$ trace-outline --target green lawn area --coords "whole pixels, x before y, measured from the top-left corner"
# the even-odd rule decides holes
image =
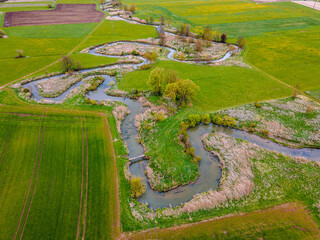
[[[128,239],[142,239],[150,234],[152,238],[165,239],[238,239],[295,239],[299,240],[306,239],[317,239],[320,233],[318,227],[301,204],[289,203],[273,208],[247,214],[240,216],[231,216],[220,219],[176,227],[158,230],[152,229],[150,233],[146,232],[136,234],[132,236],[128,236]]]
[[[248,68],[220,66],[216,67],[200,66],[183,63],[168,61],[162,61],[157,63],[154,67],[162,67],[165,69],[173,69],[178,71],[180,77],[184,79],[191,79],[194,83],[200,87],[193,102],[193,105],[197,110],[209,112],[237,105],[241,105],[246,103],[284,97],[293,93],[286,87],[270,79],[263,74]],[[119,88],[125,90],[130,91],[133,87],[140,91],[148,88],[146,82],[152,69],[149,70],[133,72],[128,74],[120,81]]]
[[[1,214],[0,219],[1,239],[13,239],[16,233],[18,239],[23,234],[24,239],[69,239],[76,238],[77,234],[80,204],[80,197],[82,191],[82,200],[79,230],[81,238],[84,227],[83,221],[86,213],[85,237],[91,239],[110,239],[117,230],[114,225],[116,221],[115,182],[115,167],[113,157],[112,144],[110,140],[104,119],[93,114],[76,111],[57,111],[39,106],[33,109],[1,106],[0,111],[0,120],[1,146],[0,191],[1,197],[0,202]],[[1,103],[6,99],[1,91]]]

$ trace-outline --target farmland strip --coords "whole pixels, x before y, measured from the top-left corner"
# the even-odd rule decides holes
[[[45,124],[43,127],[42,140],[40,156],[37,172],[37,173],[34,185],[33,192],[31,197],[31,201],[30,201],[28,210],[27,214],[23,227],[20,237],[20,240],[21,240],[23,235],[28,218],[31,207],[32,204],[35,191],[38,178],[40,168],[41,164],[42,156],[44,142],[45,128]]]
[[[82,203],[83,189],[83,182],[84,166],[84,140],[83,125],[81,126],[82,136],[82,171],[81,186],[80,203],[79,210],[78,225],[77,230],[77,234],[76,239],[78,240],[79,236],[80,228],[81,212]]]
[[[33,168],[31,177],[27,194],[25,200],[24,204],[20,217],[18,225],[15,233],[14,240],[16,239],[21,222],[24,212],[27,202],[31,187],[33,179],[35,169],[38,156],[40,142],[41,134],[41,122],[40,124],[38,138],[37,148],[36,155]]]
[[[88,138],[87,131],[87,127],[85,124],[85,128],[86,144],[86,187],[85,204],[85,210],[83,222],[83,235],[82,239],[85,239],[85,231],[86,223],[87,207],[88,190]],[[86,121],[85,117],[84,116],[84,121]]]
[[[9,134],[10,135],[12,131],[12,127],[10,127],[8,133],[6,137],[5,142],[2,153],[1,152],[0,163],[1,166],[2,161],[8,145],[9,141],[8,142],[9,138]]]

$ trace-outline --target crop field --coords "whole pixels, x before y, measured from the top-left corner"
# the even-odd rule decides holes
[[[316,239],[320,237],[320,232],[317,226],[301,204],[289,203],[277,207],[260,211],[238,216],[232,216],[211,221],[206,221],[191,225],[183,225],[179,227],[174,227],[166,229],[152,229],[151,234],[150,232],[152,238],[165,239],[248,239]],[[142,239],[145,237],[150,237],[149,232],[144,231],[144,232],[134,235],[127,235],[128,239]]]
[[[117,230],[117,218],[114,198],[115,190],[115,181],[113,151],[104,119],[91,114],[87,115],[80,112],[69,113],[65,112],[61,114],[55,111],[42,109],[44,110],[22,111],[19,107],[13,112],[6,107],[2,107],[0,117],[1,146],[0,191],[1,198],[0,203],[1,212],[0,223],[0,239],[57,239],[79,239],[85,237],[91,239],[110,239]]]

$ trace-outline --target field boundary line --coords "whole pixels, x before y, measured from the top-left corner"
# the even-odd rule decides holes
[[[267,76],[271,79],[289,88],[294,91],[311,99],[316,102],[320,103],[320,100],[294,87],[287,83],[286,83],[270,74],[264,71],[253,64],[249,61],[247,57],[247,53],[249,50],[249,48],[247,48],[247,50],[244,55],[246,56],[243,56],[246,62],[255,70],[261,73],[262,73]]]
[[[33,72],[19,78],[3,85],[1,87],[0,85],[0,90],[2,90],[6,87],[24,79],[33,75],[54,65],[60,62],[63,58],[62,56],[61,58],[53,62],[48,65],[37,70]],[[96,27],[78,44],[68,52],[65,56],[69,56],[91,36],[92,34],[93,33],[101,26],[105,19],[105,16]]]
[[[87,212],[87,206],[88,190],[88,137],[87,133],[86,118],[84,117],[85,130],[86,146],[86,188],[85,201],[85,205],[84,207],[85,209],[83,223],[83,234],[82,239],[85,239],[86,220]]]
[[[14,240],[16,239],[20,226],[21,222],[27,202],[31,187],[33,179],[35,167],[36,167],[36,164],[38,157],[39,148],[41,135],[41,122],[40,124],[38,137],[37,150],[36,155],[34,163],[34,165],[30,181],[28,190],[27,195],[25,199],[24,205],[21,213],[18,225],[15,233]]]
[[[20,240],[22,239],[23,235],[27,222],[29,214],[32,204],[35,191],[37,183],[39,173],[42,159],[43,147],[44,143],[45,129],[45,122],[43,125],[42,139],[41,150],[40,154],[38,167],[37,172],[37,173],[34,186],[33,191],[31,198],[31,201],[30,201],[28,210],[23,227],[20,237]]]
[[[83,124],[81,125],[82,137],[82,168],[81,185],[80,202],[79,209],[78,224],[77,228],[77,232],[76,239],[78,240],[80,231],[81,214],[82,203],[83,191],[83,182],[84,166],[84,137],[83,128]]]

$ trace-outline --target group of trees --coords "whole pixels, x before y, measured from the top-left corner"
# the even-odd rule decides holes
[[[83,69],[82,68],[81,64],[78,62],[75,63],[73,59],[69,56],[65,55],[67,56],[63,56],[61,62],[61,66],[63,71],[66,72],[70,72],[75,71]]]
[[[160,95],[162,94],[178,104],[178,106],[181,106],[188,102],[192,100],[195,95],[197,90],[200,88],[191,81],[192,80],[186,79],[186,80],[179,78],[177,72],[173,70],[168,70],[166,71],[162,68],[157,67],[151,71],[147,84],[155,94]]]

